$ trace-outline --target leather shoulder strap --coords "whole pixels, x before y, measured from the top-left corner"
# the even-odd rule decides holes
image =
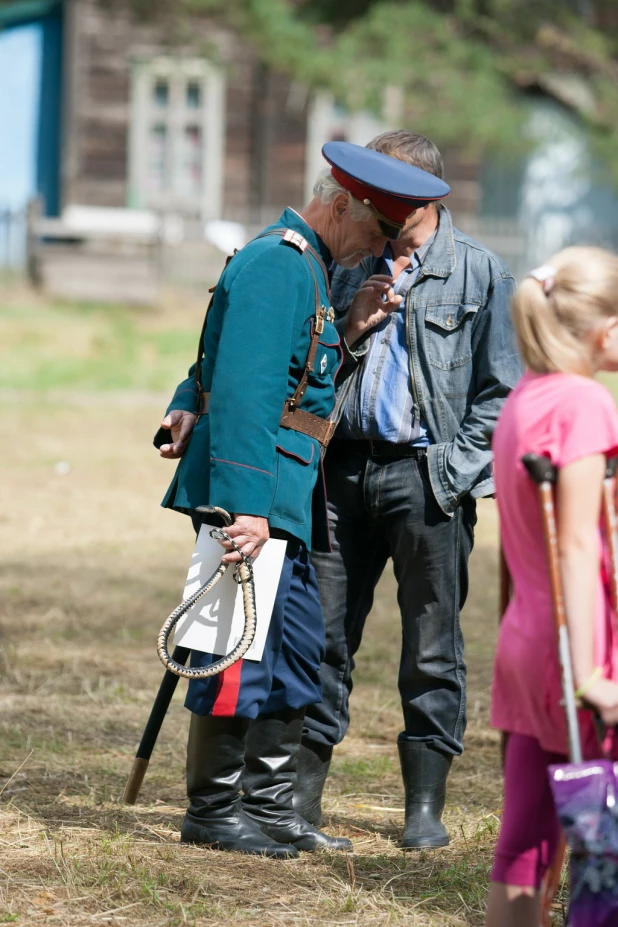
[[[321,256],[305,238],[299,233],[285,227],[280,227],[258,234],[257,239],[274,235],[278,235],[295,248],[306,257],[310,254],[314,259],[322,273],[327,292],[330,292],[330,283],[327,269]],[[308,265],[312,266],[310,260]]]
[[[282,238],[306,257],[312,276],[314,284],[314,298],[315,304],[311,338],[308,352],[303,371],[293,395],[284,403],[284,409],[293,410],[299,406],[308,386],[308,379],[314,365],[320,336],[323,332],[326,310],[321,304],[318,280],[311,257],[313,257],[323,274],[327,293],[330,291],[328,272],[321,257],[303,236],[299,233],[289,229],[279,228],[262,234],[265,235],[282,234]]]
[[[197,396],[197,403],[196,412],[198,419],[201,413],[202,403],[202,398],[204,393],[201,369],[205,351],[204,346],[204,340],[207,324],[208,316],[213,304],[218,283],[209,289],[211,296],[205,314],[201,330],[198,346],[197,358],[194,373],[194,378]],[[225,262],[224,271],[237,252],[238,254],[238,249],[235,249],[232,255],[228,255]]]
[[[321,305],[318,280],[311,257],[315,260],[323,275],[327,292],[331,292],[327,269],[320,255],[302,235],[285,227],[279,227],[259,234],[254,240],[275,235],[279,236],[302,254],[306,259],[311,272],[314,285],[315,317],[312,323],[312,335],[306,362],[298,385],[293,395],[286,403],[292,408],[299,404],[306,390],[308,383],[308,376],[314,365],[320,335],[324,327],[325,309]],[[210,289],[211,297],[205,314],[200,336],[194,375],[197,397],[197,414],[199,419],[204,391],[202,381],[201,369],[204,356],[204,340],[208,316],[214,301],[217,284]],[[228,256],[225,262],[224,271],[239,250],[235,249],[233,254]]]

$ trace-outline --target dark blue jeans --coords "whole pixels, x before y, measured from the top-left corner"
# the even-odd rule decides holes
[[[468,586],[468,560],[472,549],[476,517],[474,500],[466,498],[450,518],[440,509],[430,487],[426,459],[370,457],[358,452],[353,442],[333,441],[325,460],[332,552],[312,554],[326,625],[326,655],[321,667],[322,701],[307,708],[303,739],[333,746],[343,740],[349,724],[349,704],[355,655],[360,645],[365,622],[373,603],[374,590],[390,556],[393,560],[402,622],[402,650],[398,682],[405,726],[398,740],[426,742],[448,754],[460,755],[466,722],[464,649],[459,615],[466,598]]]

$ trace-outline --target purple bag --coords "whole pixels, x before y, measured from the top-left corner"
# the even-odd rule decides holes
[[[583,763],[549,766],[550,783],[559,819],[571,849],[570,881],[571,885],[568,927],[618,927],[618,762],[602,759]]]

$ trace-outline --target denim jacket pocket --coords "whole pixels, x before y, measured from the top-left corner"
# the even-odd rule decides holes
[[[432,366],[445,370],[449,370],[469,363],[472,357],[472,337],[473,323],[480,306],[473,304],[453,304],[427,305],[425,312],[426,343],[428,360]]]

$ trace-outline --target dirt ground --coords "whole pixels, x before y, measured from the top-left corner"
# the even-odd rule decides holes
[[[154,647],[159,626],[178,601],[193,544],[188,519],[158,508],[174,464],[160,460],[150,443],[164,403],[162,395],[137,389],[122,391],[72,389],[30,392],[26,389],[3,393],[4,450],[0,476],[0,924],[119,925],[245,925],[251,927],[294,925],[403,925],[429,927],[482,924],[488,873],[500,815],[501,790],[498,735],[488,728],[488,690],[497,619],[496,516],[493,502],[481,503],[469,598],[463,619],[469,671],[469,719],[465,755],[454,764],[445,819],[453,840],[446,850],[405,854],[399,849],[403,796],[394,741],[402,723],[395,685],[401,632],[391,570],[381,583],[358,662],[351,731],[335,755],[326,795],[327,831],[353,839],[354,855],[316,854],[283,863],[179,846],[178,833],[185,803],[183,777],[187,719],[180,683],[136,807],[125,807],[120,800],[133,755],[162,673]]]

